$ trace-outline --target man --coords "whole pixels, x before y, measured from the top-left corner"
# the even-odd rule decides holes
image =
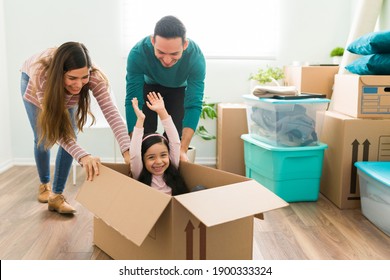
[[[165,16],[157,22],[153,35],[145,37],[134,46],[129,54],[127,62],[126,89],[126,97],[125,102],[128,131],[131,137],[136,120],[131,101],[136,96],[146,117],[144,125],[144,133],[155,132],[157,128],[157,114],[149,109],[144,102],[149,91],[159,92],[163,98],[168,112],[171,116],[181,139],[180,159],[188,162],[187,151],[199,121],[204,91],[205,67],[205,59],[198,45],[186,37],[186,28],[180,20],[173,16]]]

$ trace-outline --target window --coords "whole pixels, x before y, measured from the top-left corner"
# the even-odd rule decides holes
[[[201,48],[206,58],[241,59],[272,59],[276,57],[278,16],[278,0],[243,0],[239,1],[225,0],[200,0],[194,1],[172,0],[122,0],[122,39],[124,55],[126,56],[133,45],[145,36],[153,34],[155,24],[162,17],[166,15],[173,15],[179,18],[187,28],[187,37],[195,41]]]

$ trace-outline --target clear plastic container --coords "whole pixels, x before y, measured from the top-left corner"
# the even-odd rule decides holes
[[[358,171],[361,201],[361,209],[364,216],[385,233],[390,236],[390,162],[356,162],[355,165]]]
[[[284,146],[291,147],[317,145],[320,139],[320,135],[325,112],[327,109],[330,100],[325,98],[307,98],[286,100],[269,98],[260,98],[253,95],[244,95],[243,97],[247,106],[247,117],[249,134],[254,138],[272,145],[279,146]]]

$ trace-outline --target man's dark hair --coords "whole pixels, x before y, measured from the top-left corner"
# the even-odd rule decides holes
[[[183,23],[177,18],[173,16],[166,16],[162,18],[156,23],[156,25],[154,31],[154,37],[159,36],[165,38],[174,38],[181,37],[184,44],[186,37],[186,29]]]

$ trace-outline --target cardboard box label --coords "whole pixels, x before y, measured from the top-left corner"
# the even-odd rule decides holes
[[[384,76],[370,75],[362,76],[354,74],[337,74],[335,77],[335,82],[331,105],[333,110],[346,114],[353,117],[364,118],[390,118],[390,76]]]

